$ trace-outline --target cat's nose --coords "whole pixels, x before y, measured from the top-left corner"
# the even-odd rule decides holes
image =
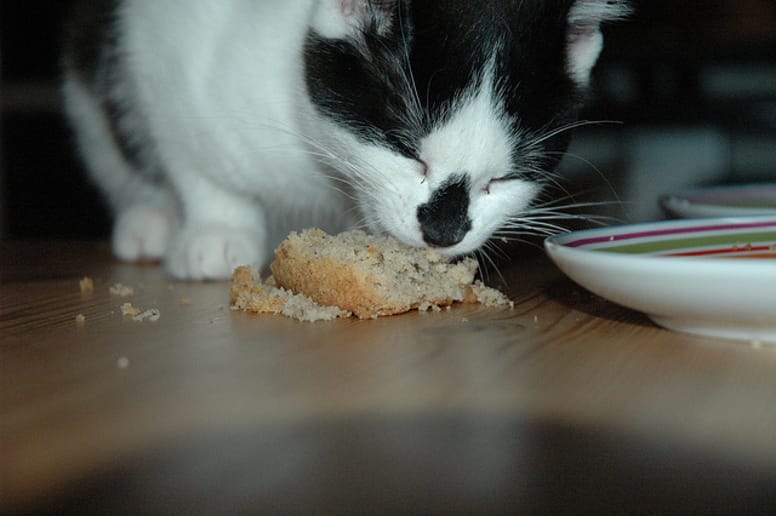
[[[461,242],[468,232],[470,228],[462,227],[456,224],[450,224],[445,221],[438,223],[431,222],[426,224],[421,224],[421,228],[423,239],[427,244],[433,247],[451,247]]]
[[[452,176],[435,191],[428,202],[419,206],[417,212],[417,217],[424,241],[429,245],[435,247],[451,247],[461,242],[473,226],[468,214],[469,201],[469,184],[466,176]]]

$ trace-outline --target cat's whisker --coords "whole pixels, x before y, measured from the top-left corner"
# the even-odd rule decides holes
[[[543,237],[554,236],[561,233],[561,232],[545,229],[529,227],[525,227],[523,231],[517,231],[513,232],[507,231],[503,231],[499,233],[499,236],[510,238],[517,236],[522,236]]]
[[[529,218],[533,220],[563,220],[586,221],[597,222],[601,221],[614,224],[623,222],[619,218],[612,216],[602,214],[580,213],[565,212],[550,210],[551,211],[524,212],[518,215],[509,218],[508,221],[512,220]]]
[[[579,161],[590,167],[596,174],[598,178],[602,180],[607,188],[618,202],[622,202],[619,193],[610,179],[602,170],[589,160],[575,153],[569,152],[565,152],[561,153],[557,152],[547,152],[548,155],[561,154],[566,157]]]
[[[536,241],[525,238],[520,238],[521,236],[530,237],[536,237],[536,233],[526,232],[522,234],[508,235],[503,235],[498,238],[506,243],[516,243],[529,246],[535,248],[539,249],[543,249],[541,244],[538,245]]]
[[[489,240],[485,242],[482,248],[482,254],[489,263],[498,276],[502,284],[507,284],[507,282],[495,260],[490,255],[490,253],[494,253],[502,258],[506,258],[506,253],[500,249],[496,242]],[[489,278],[482,278],[485,280],[489,280]]]
[[[622,222],[615,217],[596,214],[575,213],[564,210],[569,210],[605,206],[612,203],[604,202],[570,203],[562,204],[556,201],[546,203],[546,205],[534,207],[507,219],[500,229],[494,232],[494,238],[510,241],[526,242],[522,237],[548,237],[566,232],[570,229],[562,225],[562,221],[581,221],[600,226]],[[533,241],[528,243],[536,245]]]
[[[595,125],[618,124],[622,124],[622,122],[613,120],[580,120],[578,121],[572,122],[550,130],[544,133],[540,133],[532,142],[535,146],[541,144],[563,133],[582,127]]]
[[[506,284],[507,283],[500,269],[493,258],[489,255],[489,251],[494,251],[489,242],[486,242],[483,247],[476,251],[475,255],[480,265],[479,270],[483,281],[490,284],[490,279],[489,275],[491,270],[497,274],[502,284]]]

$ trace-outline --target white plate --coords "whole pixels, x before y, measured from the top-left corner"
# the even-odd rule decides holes
[[[621,305],[644,312],[657,323],[667,328],[689,333],[759,342],[776,343],[776,215],[770,216],[696,219],[621,226],[574,232],[549,238],[544,242],[548,253],[562,271],[575,281],[592,292]]]
[[[776,214],[776,183],[753,184],[700,188],[674,195],[669,195],[661,198],[661,204],[667,213],[678,218],[718,217],[727,216],[744,216],[772,214]]]

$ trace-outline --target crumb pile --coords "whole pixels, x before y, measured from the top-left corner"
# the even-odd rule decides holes
[[[431,310],[457,302],[480,303],[490,306],[511,306],[511,302],[502,293],[474,280],[478,264],[469,258],[453,263],[431,249],[410,248],[389,237],[376,237],[357,230],[331,236],[320,230],[312,229],[290,235],[275,251],[276,258],[271,267],[273,276],[263,282],[256,270],[250,267],[237,267],[232,278],[231,297],[233,309],[265,313],[281,314],[305,321],[328,320],[354,315],[363,319],[403,313],[414,309]]]
[[[280,314],[303,321],[311,322],[349,317],[353,315],[335,306],[321,306],[309,297],[302,294],[296,294],[281,287],[277,287],[270,277],[266,282],[262,280],[257,270],[252,267],[245,266],[236,268],[232,276],[231,293],[232,309],[261,313]]]

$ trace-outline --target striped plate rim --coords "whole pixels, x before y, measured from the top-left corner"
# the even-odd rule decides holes
[[[598,229],[569,234],[557,243],[566,247],[611,253],[667,256],[678,257],[719,257],[776,258],[776,219],[751,221],[729,221],[710,223],[692,224],[658,223]]]

